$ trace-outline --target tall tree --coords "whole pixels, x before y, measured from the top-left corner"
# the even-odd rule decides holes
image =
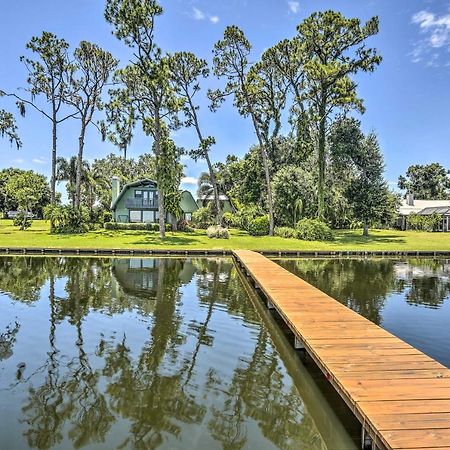
[[[156,0],[107,0],[104,18],[114,26],[114,35],[134,50],[134,60],[125,68],[117,72],[115,80],[123,85],[123,89],[117,89],[112,92],[114,99],[136,111],[136,120],[139,120],[145,133],[153,138],[153,151],[157,159],[162,158],[162,142],[169,135],[169,130],[178,126],[177,113],[183,105],[170,83],[170,74],[169,61],[154,41],[154,31],[155,19],[162,14],[163,10]],[[164,176],[165,171],[157,167],[156,176],[158,184],[158,196],[159,222],[160,236],[165,238],[165,220],[166,216],[165,201],[165,194],[162,187],[165,183]]]
[[[340,13],[332,11],[314,13],[297,27],[298,33],[297,37],[301,50],[306,56],[307,60],[304,66],[304,89],[303,96],[304,100],[310,108],[312,116],[317,128],[318,190],[318,218],[324,218],[324,212],[326,157],[326,148],[328,125],[335,111],[354,109],[364,112],[363,101],[358,97],[356,91],[357,85],[350,77],[359,72],[372,72],[382,60],[376,49],[366,47],[366,39],[378,33],[379,22],[378,17],[373,17],[362,26],[357,18],[350,19],[346,18]]]
[[[26,106],[30,106],[51,122],[52,127],[51,186],[51,203],[56,204],[56,175],[57,153],[57,132],[59,124],[74,116],[76,112],[64,111],[63,108],[68,91],[68,82],[73,71],[73,66],[68,55],[69,44],[52,33],[44,31],[41,36],[33,36],[26,46],[34,55],[34,59],[23,56],[19,59],[25,64],[28,73],[27,82],[29,87],[25,90],[30,94],[30,99],[26,99],[15,94],[6,94],[16,98],[22,114],[25,114]],[[45,98],[45,105],[41,104],[38,99],[39,95]]]
[[[450,199],[450,171],[438,163],[432,163],[425,165],[413,165],[408,168],[405,176],[400,176],[398,182],[398,187],[405,190],[409,193],[413,194],[417,198],[427,200],[435,200]]]
[[[224,90],[209,91],[209,96],[212,101],[212,110],[217,109],[227,96],[233,96],[235,105],[242,116],[251,118],[255,133],[257,137],[264,169],[270,225],[268,234],[273,235],[274,231],[274,220],[273,203],[269,162],[266,143],[263,134],[263,124],[256,108],[257,92],[249,81],[248,77],[248,73],[250,69],[250,64],[248,60],[251,50],[251,44],[245,36],[242,30],[235,26],[229,26],[225,30],[223,39],[216,43],[213,50],[213,59],[214,73],[218,78],[223,77],[227,80]]]
[[[18,150],[22,145],[21,140],[18,134],[17,127],[14,117],[12,114],[4,110],[0,110],[0,135],[2,138],[5,137],[9,140],[11,144],[15,144]]]
[[[207,78],[210,72],[206,61],[198,58],[192,53],[188,52],[177,52],[170,59],[170,65],[174,87],[179,96],[185,101],[183,108],[187,126],[193,126],[196,132],[198,140],[198,148],[189,152],[196,162],[200,157],[206,161],[208,168],[210,182],[212,187],[215,205],[216,219],[218,226],[222,221],[221,207],[219,197],[219,192],[216,175],[210,156],[211,146],[215,144],[215,139],[211,136],[205,137],[201,129],[198,114],[199,106],[195,102],[194,97],[200,89],[199,78]]]
[[[86,132],[90,124],[97,126],[93,119],[96,111],[102,108],[102,92],[112,73],[117,66],[118,62],[109,52],[102,49],[95,44],[86,41],[82,41],[74,53],[76,71],[70,79],[71,86],[71,90],[67,97],[67,102],[74,107],[77,112],[77,117],[80,121],[80,128],[77,161],[77,172],[75,190],[75,206],[79,208],[81,199],[82,171],[85,140]]]

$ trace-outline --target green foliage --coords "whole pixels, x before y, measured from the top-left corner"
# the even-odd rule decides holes
[[[274,205],[276,222],[281,225],[290,226],[295,226],[300,217],[304,215],[303,213],[308,211],[308,205],[314,204],[315,196],[314,189],[315,191],[314,181],[311,174],[299,167],[291,166],[287,166],[280,169],[273,178]]]
[[[311,241],[332,241],[334,238],[331,228],[325,223],[317,219],[312,219],[304,218],[297,223],[296,228],[298,235],[297,237],[302,240]]]
[[[21,230],[25,230],[31,227],[32,223],[32,218],[30,214],[26,214],[24,211],[20,211],[14,218],[13,222],[14,226],[20,227]]]
[[[90,219],[88,210],[84,207],[77,207],[66,205],[48,205],[44,211],[44,219],[51,221],[51,234],[79,234],[87,232],[90,227]]]
[[[0,109],[0,135],[2,138],[5,137],[9,140],[11,144],[15,144],[16,148],[18,149],[23,145],[18,134],[16,123],[13,115],[6,111]],[[2,91],[0,91],[0,96],[2,95]]]
[[[6,179],[6,183],[4,185],[4,194],[16,205],[18,210],[24,213],[22,216],[23,221],[22,228],[23,230],[27,226],[28,214],[36,210],[40,206],[44,206],[45,201],[49,194],[49,188],[45,177],[32,171],[13,171],[11,175]]]
[[[251,220],[248,227],[248,231],[250,235],[255,236],[267,236],[269,233],[269,219],[268,215],[263,215],[265,216],[256,217],[255,219]]]
[[[295,228],[289,227],[275,227],[275,236],[286,238],[296,238],[300,237],[298,232]]]
[[[213,224],[213,214],[210,206],[205,206],[207,207],[202,207],[192,213],[192,224],[197,228],[203,229],[207,229],[209,226]]]
[[[127,223],[109,222],[104,223],[104,228],[107,230],[124,230],[145,231],[159,231],[159,223]],[[171,224],[165,224],[165,230],[169,232],[172,228]]]
[[[189,222],[184,219],[182,219],[177,222],[177,231],[184,232],[189,232],[187,233],[193,232],[196,230],[190,226]]]
[[[239,228],[240,226],[240,219],[238,215],[234,213],[230,212],[225,212],[223,215],[222,219],[225,226],[232,228]]]
[[[407,224],[408,228],[413,230],[428,231],[432,232],[433,231],[438,231],[439,227],[442,222],[442,217],[438,214],[426,215],[412,214],[407,217]]]
[[[412,194],[418,199],[431,200],[442,200],[450,198],[450,171],[438,163],[432,163],[427,165],[413,165],[408,168],[405,176],[400,176],[398,183],[399,188],[403,189]]]
[[[208,238],[223,239],[229,239],[229,234],[228,229],[220,226],[214,226],[207,227],[207,231],[206,231]]]

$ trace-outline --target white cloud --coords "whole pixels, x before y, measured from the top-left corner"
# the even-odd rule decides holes
[[[219,22],[219,17],[215,15],[213,16],[209,16],[209,19],[211,23],[216,24]]]
[[[296,14],[299,12],[300,8],[300,3],[297,1],[288,1],[289,10],[294,14]]]
[[[206,17],[204,12],[199,9],[195,7],[193,7],[192,10],[192,17],[196,20],[204,20],[205,18]]]
[[[33,162],[37,164],[46,164],[46,160],[44,158],[40,158],[40,157],[38,158],[33,158],[32,161]]]
[[[181,179],[181,183],[184,184],[193,185],[197,185],[198,181],[198,179],[194,177],[192,177],[186,176],[188,177],[184,177]]]
[[[420,31],[425,37],[416,43],[412,52],[412,61],[417,63],[425,60],[427,65],[437,65],[437,61],[439,57],[439,50],[445,50],[450,51],[450,13],[439,15],[423,10],[413,15],[412,19],[412,23],[419,26]]]
[[[13,162],[17,164],[22,164],[26,161],[24,159],[20,158],[15,158],[17,159],[13,159]]]

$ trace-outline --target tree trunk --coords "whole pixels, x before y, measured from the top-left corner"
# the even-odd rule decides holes
[[[82,124],[79,139],[79,147],[77,159],[76,175],[75,198],[75,207],[80,207],[81,201],[81,186],[83,158],[85,133],[86,127],[82,118]]]
[[[368,236],[369,234],[369,228],[367,222],[364,222],[363,227],[363,236]]]
[[[158,191],[159,203],[158,207],[159,217],[159,226],[160,236],[161,238],[165,238],[165,211],[164,198],[164,194],[160,188],[158,186]]]
[[[57,131],[56,112],[53,112],[52,127],[52,151],[51,174],[51,204],[55,206],[56,200],[56,167],[57,161],[56,163],[57,157]]]
[[[216,176],[208,154],[209,153],[205,152],[205,159],[207,163],[209,172],[210,174],[211,183],[213,187],[214,196],[216,211],[216,225],[219,225],[218,226],[222,225],[222,213],[220,203],[219,193]]]
[[[318,149],[318,166],[319,170],[318,177],[318,218],[323,221],[324,218],[324,199],[325,195],[324,191],[325,179],[325,155],[326,133],[326,106],[325,102],[322,102],[319,108],[320,121],[319,126]]]
[[[261,148],[261,152],[263,160],[264,169],[267,188],[268,205],[269,211],[269,236],[274,236],[274,220],[273,203],[273,199],[269,168],[268,161],[267,153],[264,146],[260,144]]]

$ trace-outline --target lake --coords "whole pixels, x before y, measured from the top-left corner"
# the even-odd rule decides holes
[[[378,325],[450,368],[450,259],[416,258],[395,259],[385,258],[320,258],[278,259],[279,264]]]
[[[112,258],[40,257],[0,257],[0,448],[9,450],[82,448],[87,450],[136,449],[302,449],[306,450],[353,449],[354,444],[338,416],[270,314],[249,290],[229,258]],[[381,305],[366,308],[379,310],[381,320],[383,299],[389,290],[367,301]],[[328,267],[328,262],[313,261],[305,272],[310,275],[321,267]],[[302,262],[284,262],[290,269],[302,270]],[[444,300],[428,307],[442,310],[448,306]],[[377,277],[383,284],[384,273]],[[421,304],[416,307],[429,310]]]

